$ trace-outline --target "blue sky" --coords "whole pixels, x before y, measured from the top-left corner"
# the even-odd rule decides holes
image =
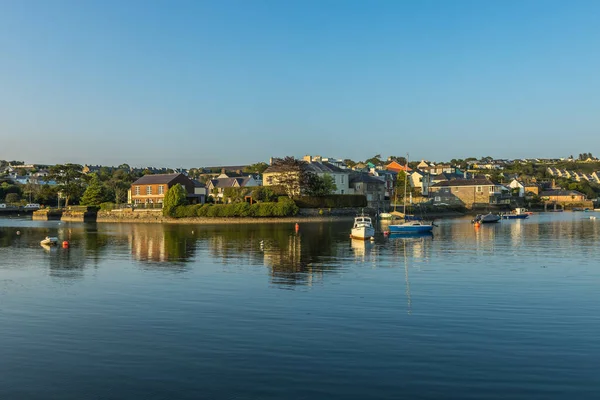
[[[583,152],[600,153],[600,1],[360,1],[338,0],[308,1],[20,1],[0,2],[0,159],[18,159],[31,162],[154,165],[177,167],[251,163],[274,156],[314,154],[359,160],[376,155],[410,155],[411,159],[441,160],[488,155],[501,158],[566,156]]]

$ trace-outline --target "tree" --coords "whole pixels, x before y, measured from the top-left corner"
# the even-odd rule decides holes
[[[365,163],[369,163],[369,162],[376,166],[381,165],[382,163],[381,158],[381,154],[378,154],[374,156],[366,160],[365,159]]]
[[[48,178],[57,182],[60,192],[62,192],[62,196],[66,199],[65,203],[65,207],[69,206],[69,201],[73,198],[80,196],[83,190],[83,183],[82,178],[83,174],[81,165],[68,163],[63,165],[57,165],[50,167]]]
[[[309,179],[305,194],[309,196],[320,197],[329,195],[335,192],[337,189],[334,178],[330,175],[326,174],[322,177],[321,177],[313,173],[309,174]]]
[[[99,179],[96,174],[91,174],[93,175],[91,181],[89,185],[86,189],[81,199],[81,204],[83,205],[98,206],[104,202],[108,201],[107,196],[106,189]]]
[[[6,195],[5,200],[6,203],[15,203],[19,201],[20,199],[20,198],[19,194],[15,193],[10,193]]]
[[[258,163],[253,164],[244,168],[243,172],[248,173],[256,173],[261,174],[270,166],[266,163],[262,162],[258,162]]]
[[[131,186],[131,184],[135,179],[129,171],[124,169],[118,169],[113,172],[111,177],[106,183],[106,187],[109,189],[107,194],[112,196],[116,204],[119,204],[124,202],[126,198],[127,191]]]
[[[354,161],[350,159],[344,159],[344,164],[349,168],[353,168],[357,163]]]
[[[389,158],[395,161],[399,164],[403,166],[406,165],[407,161],[405,157],[401,156],[399,156],[401,157],[393,156]]]
[[[277,173],[276,179],[276,184],[281,186],[290,199],[300,194],[307,186],[309,182],[310,176],[306,168],[307,164],[304,160],[298,160],[290,156],[283,158],[275,158],[272,163],[270,170]]]
[[[174,216],[176,208],[182,205],[186,205],[187,193],[182,184],[176,184],[169,189],[166,194],[164,199],[163,208],[163,216]]]

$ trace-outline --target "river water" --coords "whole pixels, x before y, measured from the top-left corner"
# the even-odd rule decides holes
[[[374,243],[349,240],[350,222],[301,224],[298,234],[290,224],[200,226],[196,225],[86,224],[0,219],[0,399],[345,399],[600,399],[600,221],[588,218],[594,213],[550,213],[474,228],[467,219],[442,220],[432,236],[377,238]],[[44,249],[38,242],[47,235],[70,241],[70,248]]]

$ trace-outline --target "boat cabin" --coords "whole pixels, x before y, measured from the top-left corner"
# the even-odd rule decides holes
[[[370,217],[362,216],[358,217],[356,217],[354,221],[354,228],[365,226],[372,226],[372,221]]]

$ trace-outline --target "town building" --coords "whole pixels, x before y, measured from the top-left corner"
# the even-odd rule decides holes
[[[366,173],[354,173],[350,178],[350,194],[360,194],[365,196],[367,200],[367,206],[376,210],[383,211],[389,209],[390,202],[386,198],[385,193],[386,193],[384,180],[378,177],[372,176]]]
[[[509,204],[511,196],[507,189],[504,186],[495,184],[488,179],[476,178],[478,179],[457,179],[439,182],[429,187],[430,197],[434,198],[434,203],[442,203],[452,205],[461,205],[467,208],[472,208],[477,205],[502,204]]]
[[[191,204],[204,203],[206,198],[206,189],[202,190],[202,187],[181,173],[146,175],[132,183],[129,195],[129,202],[135,204],[162,204],[167,191],[172,187],[179,183],[186,191],[188,200]]]

